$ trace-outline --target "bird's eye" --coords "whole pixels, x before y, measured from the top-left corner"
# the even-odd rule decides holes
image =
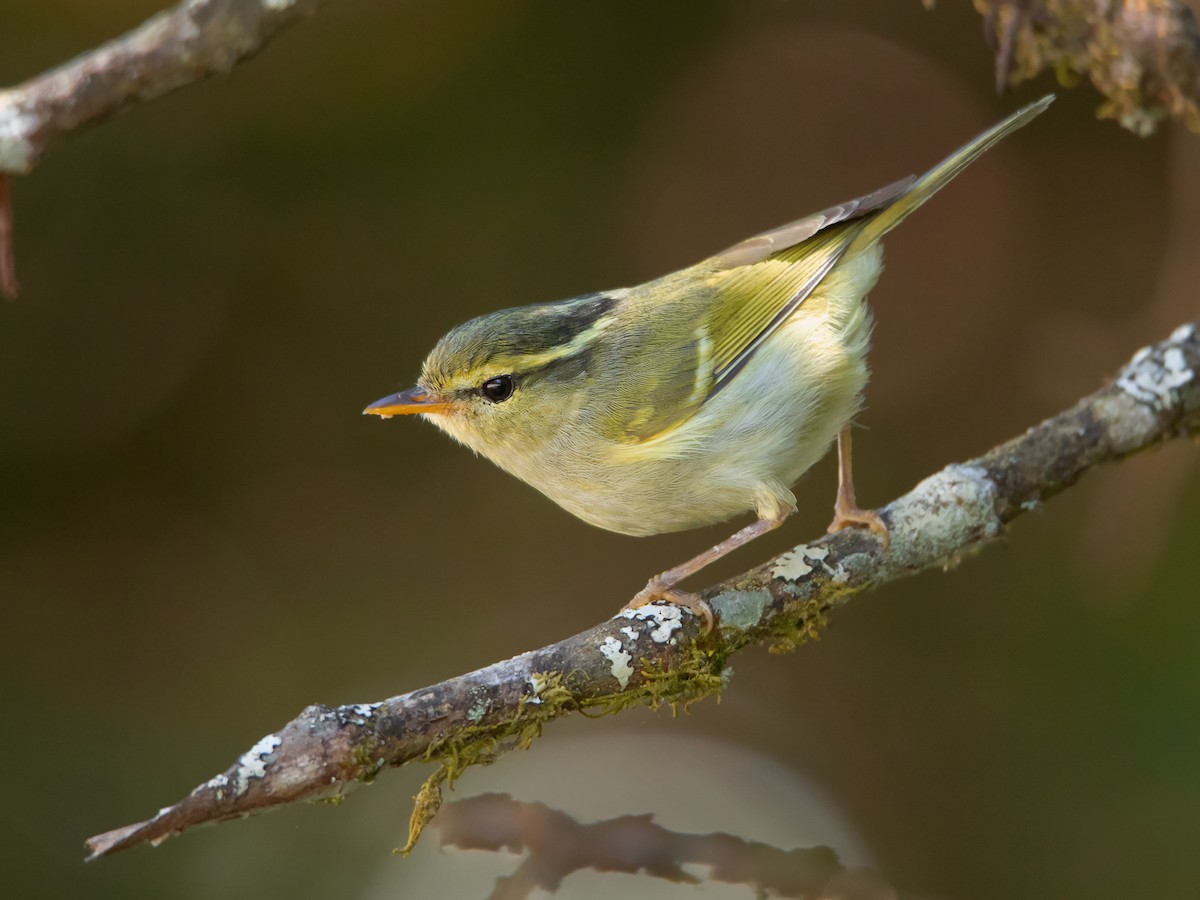
[[[500,403],[510,398],[515,390],[514,382],[511,375],[502,375],[485,381],[481,387],[481,391],[485,398],[494,403]]]

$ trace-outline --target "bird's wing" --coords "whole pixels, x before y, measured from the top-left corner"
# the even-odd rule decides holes
[[[967,143],[920,177],[904,179],[873,193],[742,242],[683,273],[675,281],[677,290],[690,295],[697,328],[693,343],[667,349],[655,373],[653,402],[645,402],[659,411],[649,420],[659,431],[634,427],[628,431],[631,441],[649,441],[672,430],[693,415],[713,395],[732,380],[757,349],[808,298],[842,256],[870,246],[964,170],[987,149],[1043,112],[1055,98],[1050,95],[1017,111]],[[688,377],[661,378],[661,371],[684,371]],[[657,354],[663,349],[650,343]]]
[[[712,350],[713,381],[709,397],[728,383],[764,341],[791,316],[835,265],[860,229],[853,222],[889,206],[908,189],[914,180],[911,176],[866,195],[737,244],[714,258],[722,267],[714,277],[716,294],[709,321]]]
[[[744,240],[713,257],[727,268],[751,265],[806,241],[822,230],[836,224],[861,217],[889,205],[909,188],[915,180],[915,176],[909,176],[862,197],[838,205]]]
[[[684,273],[679,290],[695,291],[694,279],[704,279],[703,300],[694,331],[680,346],[664,347],[655,341],[654,383],[643,385],[623,427],[626,440],[639,444],[663,436],[691,417],[707,400],[728,383],[762,343],[800,306],[837,262],[859,229],[854,221],[888,206],[912,184],[910,177],[865,196],[745,240]]]

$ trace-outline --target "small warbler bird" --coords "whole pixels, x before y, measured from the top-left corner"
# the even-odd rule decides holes
[[[796,506],[790,486],[838,441],[839,483],[831,531],[852,525],[869,527],[887,546],[888,529],[877,512],[858,508],[853,484],[849,425],[861,406],[872,317],[864,299],[882,272],[881,238],[994,144],[1046,110],[1053,95],[1020,110],[970,142],[927,172],[742,242],[698,264],[639,286],[489,313],[450,330],[425,360],[417,386],[374,402],[363,412],[383,416],[417,414],[534,487],[586,522],[627,535],[646,535],[701,527],[752,510],[758,519],[700,555],[651,579],[626,608],[664,599],[681,605],[714,624],[708,605],[675,587],[682,579],[783,522]]]

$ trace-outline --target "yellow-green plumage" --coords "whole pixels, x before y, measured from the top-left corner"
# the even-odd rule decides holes
[[[704,526],[752,509],[763,520],[779,520],[795,506],[790,487],[823,454],[860,408],[871,322],[865,299],[883,268],[879,239],[992,145],[1046,109],[1049,97],[1020,111],[957,151],[930,172],[743,242],[689,268],[639,286],[486,315],[458,327],[443,338],[424,364],[416,396],[436,398],[439,408],[425,417],[454,437],[527,482],[585,521],[613,531],[641,535]],[[512,396],[490,401],[480,386],[511,376]],[[423,412],[419,406],[388,406],[382,401],[368,411]]]

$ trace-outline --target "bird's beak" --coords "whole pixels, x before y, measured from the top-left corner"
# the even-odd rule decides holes
[[[381,399],[371,404],[363,410],[363,414],[378,415],[385,419],[395,415],[437,413],[443,413],[449,410],[451,404],[442,398],[418,386]]]

